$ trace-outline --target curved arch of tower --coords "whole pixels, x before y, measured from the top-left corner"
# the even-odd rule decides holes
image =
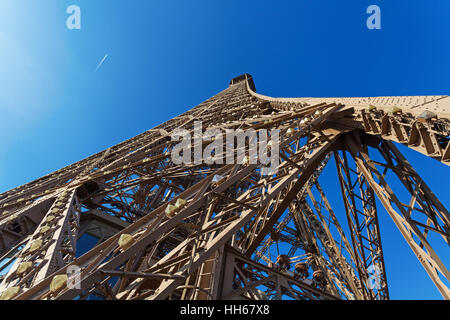
[[[380,213],[388,215],[444,298],[450,300],[449,272],[443,262],[438,248],[448,247],[450,239],[450,214],[394,144],[399,143],[447,165],[450,161],[450,96],[373,97],[359,98],[274,98],[257,94],[252,76],[245,74],[231,80],[228,88],[188,111],[144,133],[34,181],[0,194],[0,299],[83,299],[92,296],[104,299],[200,299],[390,299],[382,245],[383,234],[378,223]],[[278,157],[275,170],[264,173],[265,163],[250,157],[250,147],[257,142],[248,138],[241,146],[224,140],[201,137],[205,129],[238,130],[268,134],[274,142],[276,131],[280,135],[276,145],[267,146],[267,155]],[[184,129],[195,142],[182,152],[183,157],[205,152],[214,143],[214,162],[194,161],[177,164],[172,155],[180,142],[172,138],[177,129]],[[335,185],[321,185],[320,174],[330,169],[336,178]],[[225,162],[226,154],[237,155],[242,151],[245,156],[243,161]],[[338,194],[341,200],[338,207],[326,196],[331,193]],[[199,132],[196,126],[200,120],[202,127]]]

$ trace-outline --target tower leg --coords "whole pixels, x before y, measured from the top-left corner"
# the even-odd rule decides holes
[[[425,199],[433,194],[427,188],[425,184],[421,184],[425,189],[418,189],[412,192],[412,197],[409,205],[402,204],[384,179],[386,174],[390,169],[397,173],[403,172],[394,167],[390,167],[391,159],[385,166],[385,171],[382,175],[375,166],[375,162],[370,159],[366,151],[358,145],[352,136],[346,135],[346,144],[352,155],[358,168],[362,173],[392,219],[438,289],[445,299],[450,299],[450,291],[442,279],[441,276],[449,280],[450,276],[448,270],[439,257],[426,238],[426,232],[421,231],[419,227],[430,230],[431,227],[412,219],[412,211],[417,210],[414,206],[415,199],[419,193],[421,198]],[[397,158],[401,160],[401,165],[410,170],[413,168],[399,157],[400,154],[398,150],[390,148]],[[437,221],[439,217],[436,213],[428,212],[428,221]],[[410,177],[414,174],[418,177],[415,171],[410,171]],[[441,233],[444,231],[433,228],[437,232]],[[444,235],[448,238],[448,232]],[[428,191],[426,195],[423,190]],[[393,209],[395,204],[397,210]],[[445,210],[442,217],[445,217]]]

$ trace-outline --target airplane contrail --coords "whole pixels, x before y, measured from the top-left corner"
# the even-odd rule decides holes
[[[105,54],[105,55],[102,59],[97,66],[95,70],[96,73],[97,71],[102,65],[108,56],[108,54]]]

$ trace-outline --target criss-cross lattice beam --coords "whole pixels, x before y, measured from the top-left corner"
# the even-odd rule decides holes
[[[376,168],[376,162],[372,161],[365,150],[359,146],[351,135],[347,135],[346,138],[347,145],[350,151],[358,169],[365,178],[370,186],[378,197],[418,259],[438,289],[445,299],[450,299],[450,292],[444,281],[449,281],[450,275],[448,270],[424,235],[424,231],[419,230],[422,226],[411,219],[410,214],[405,207],[412,207],[401,202],[389,186],[384,177]],[[412,203],[417,194],[413,192],[410,204]]]
[[[336,163],[340,185],[352,241],[354,254],[356,265],[359,275],[359,284],[365,299],[388,299],[387,282],[380,234],[375,199],[374,194],[367,181],[364,175],[356,168],[351,167],[345,152],[342,152],[342,157],[337,150],[334,154]],[[380,273],[379,284],[376,286],[370,283],[370,269],[373,269]]]
[[[188,111],[146,132],[34,181],[0,194],[0,271],[10,269],[1,280],[0,287],[11,289],[6,296],[21,299],[84,299],[92,295],[107,299],[216,299],[228,296],[259,299],[270,298],[317,299],[337,297],[351,299],[389,299],[375,196],[379,198],[444,296],[448,297],[445,280],[449,273],[433,249],[434,233],[449,242],[449,213],[391,142],[395,141],[447,164],[450,159],[449,122],[450,98],[445,96],[352,98],[273,98],[257,94],[251,76],[246,74],[232,80],[228,88]],[[255,143],[250,137],[241,145],[230,147],[230,141],[223,141],[222,151],[214,150],[215,164],[196,160],[181,164],[173,162],[172,153],[178,142],[171,137],[177,129],[184,129],[195,139],[191,149],[184,154],[191,157],[208,149],[212,140],[206,137],[196,140],[207,129],[215,129],[223,133],[233,130],[251,130],[272,137],[271,128],[280,130],[280,142],[268,152],[280,154],[276,173],[263,174],[263,166],[258,163],[228,163],[226,150],[236,156]],[[335,156],[350,233],[346,235],[338,220],[339,212],[328,201],[318,180],[331,154]],[[57,290],[49,288],[57,276],[63,276],[70,267],[80,267],[81,290],[62,286]],[[71,194],[68,211],[48,220],[63,193]],[[78,244],[86,234],[97,236],[96,244],[75,259]],[[406,201],[388,187],[387,181],[398,178],[410,196]],[[386,162],[382,163],[368,159],[369,147],[379,152]],[[381,273],[378,286],[372,287],[372,266]],[[25,255],[36,239],[43,241],[34,255]],[[224,270],[228,254],[236,261],[228,275]],[[228,283],[234,286],[231,290],[223,291]],[[203,129],[195,127],[201,120]]]

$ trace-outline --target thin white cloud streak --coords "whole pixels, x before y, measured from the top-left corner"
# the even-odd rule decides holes
[[[100,67],[101,67],[108,56],[108,54],[105,54],[105,55],[101,61],[100,61],[95,70],[96,73]]]

